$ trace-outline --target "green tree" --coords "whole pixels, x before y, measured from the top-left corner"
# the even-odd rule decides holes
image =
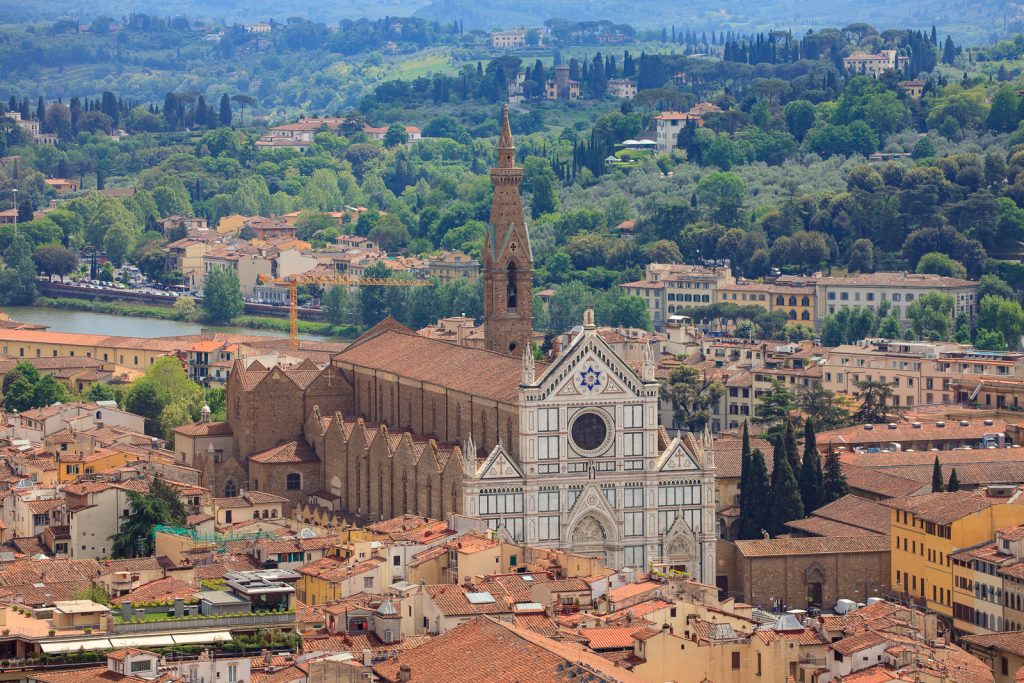
[[[316,232],[336,227],[336,222],[334,218],[328,214],[317,211],[309,210],[301,212],[296,220],[296,235],[299,239],[309,241]]]
[[[399,124],[391,124],[387,130],[384,136],[383,142],[385,147],[390,148],[394,148],[408,143],[408,134],[403,126]]]
[[[143,375],[135,380],[125,398],[125,407],[128,411],[141,415],[147,419],[146,428],[153,436],[162,436],[160,417],[165,407],[177,403],[188,406],[193,419],[198,418],[203,402],[203,390],[188,377],[180,362],[175,357],[166,357],[155,360]]]
[[[114,558],[148,557],[154,552],[154,541],[153,528],[158,525],[182,526],[186,519],[186,511],[175,489],[165,483],[160,476],[156,475],[150,484],[148,492],[144,494],[137,491],[128,491],[129,515],[122,520],[120,530],[110,538],[113,540],[112,554]]]
[[[911,157],[916,160],[929,158],[935,156],[936,152],[935,145],[929,136],[925,135],[918,139],[912,150]]]
[[[233,117],[230,99],[226,93],[222,95],[220,102],[219,115],[219,124],[223,127],[230,127],[232,124]]]
[[[62,282],[65,276],[70,274],[78,268],[78,258],[74,251],[59,245],[50,244],[37,247],[32,253],[32,259],[36,270],[51,279],[53,275],[59,276]]]
[[[808,418],[804,425],[804,447],[799,478],[800,493],[806,514],[812,512],[821,506],[824,495],[824,484],[820,458],[816,446],[816,436],[812,419]]]
[[[86,400],[94,402],[116,400],[116,396],[113,390],[106,384],[95,381],[83,395]]]
[[[996,275],[992,274],[986,274],[981,276],[978,283],[978,301],[982,300],[986,295],[992,295],[1011,300],[1015,298],[1015,294],[1012,288],[1003,279]]]
[[[965,267],[960,263],[944,253],[938,252],[930,252],[922,256],[917,265],[916,272],[921,273],[933,274],[948,277],[964,279],[967,277],[967,272]]]
[[[4,253],[4,266],[0,273],[0,304],[11,305],[31,305],[38,294],[38,287],[35,268],[32,258],[32,246],[28,239],[23,232],[19,232],[13,238]]]
[[[998,330],[983,329],[979,328],[976,333],[974,345],[978,350],[995,351],[1007,351],[1009,348],[1006,343],[1004,335]],[[960,343],[970,343],[969,329],[965,341]]]
[[[863,380],[854,383],[857,389],[855,396],[860,405],[854,415],[854,422],[876,424],[887,423],[901,414],[904,408],[893,405],[893,384],[879,380]]]
[[[786,523],[795,519],[801,519],[804,515],[804,509],[800,494],[798,483],[792,469],[788,455],[785,451],[785,447],[782,436],[776,438],[776,456],[773,463],[772,484],[772,535],[778,535],[786,532]]]
[[[847,263],[847,268],[850,273],[869,273],[874,271],[874,246],[871,240],[867,239],[858,239],[852,245]]]
[[[960,490],[960,486],[957,473],[955,466],[951,471],[946,489],[946,491],[951,492],[955,492]]]
[[[725,390],[721,382],[710,378],[693,366],[681,365],[672,370],[668,378],[662,381],[659,391],[662,400],[671,403],[673,411],[673,428],[684,429],[694,432],[702,430],[710,420],[712,407],[717,405]]]
[[[213,324],[226,324],[243,313],[244,305],[241,288],[237,273],[232,269],[224,267],[211,269],[206,275],[204,284],[203,308],[206,319]]]
[[[578,280],[572,280],[561,285],[557,288],[549,303],[549,325],[551,332],[562,333],[581,323],[583,319],[583,314],[586,309],[593,306],[596,300],[595,292]]]
[[[830,447],[826,454],[823,477],[823,486],[824,496],[821,505],[825,505],[841,498],[849,493],[849,489],[845,475],[843,472],[840,460],[838,454]]]
[[[941,464],[937,455],[934,459],[931,488],[933,493],[943,492],[944,488],[944,484]]]
[[[799,409],[815,426],[824,430],[830,430],[847,424],[850,418],[850,413],[846,399],[842,396],[828,390],[819,383],[813,385],[800,393],[798,403]]]
[[[952,296],[936,292],[929,292],[919,296],[907,309],[907,316],[911,322],[911,326],[917,338],[923,340],[939,341],[948,339],[950,335],[953,321],[953,310],[956,302]]]
[[[340,325],[355,322],[353,314],[354,297],[348,288],[341,286],[332,286],[325,292],[322,302],[325,317],[332,325]],[[434,291],[434,287],[418,288],[417,293],[421,290]]]
[[[174,439],[174,428],[191,423],[193,419],[191,408],[186,400],[180,400],[164,406],[160,413],[158,420],[160,430],[166,440],[168,441],[169,447],[173,447]]]
[[[735,225],[746,195],[746,185],[738,175],[728,172],[712,172],[702,177],[697,186],[696,191],[699,202],[707,208],[713,220],[727,226]]]
[[[1004,132],[1008,133],[1016,130],[1020,121],[1020,108],[1019,99],[1014,88],[1008,85],[1003,85],[998,90],[993,98],[985,124],[989,131],[997,133]]]
[[[154,188],[153,197],[161,217],[176,216],[193,216],[193,211],[188,192],[180,180],[173,180]]]
[[[998,332],[1002,335],[1006,348],[1015,350],[1020,348],[1021,335],[1024,334],[1024,311],[1018,301],[989,294],[982,297],[976,321],[979,339],[983,330]]]
[[[897,339],[900,337],[901,327],[898,319],[894,314],[890,314],[880,321],[877,331],[877,336],[887,339]]]
[[[755,449],[750,457],[749,464],[748,485],[741,500],[741,510],[739,538],[745,540],[761,539],[771,530],[773,522],[773,494],[763,453],[759,449]]]
[[[790,132],[797,140],[802,141],[809,130],[814,126],[816,110],[813,103],[807,100],[800,99],[791,101],[787,103],[784,109],[784,114],[787,126]]]
[[[782,429],[785,422],[793,412],[796,406],[796,397],[794,392],[788,385],[777,378],[773,378],[769,389],[763,393],[755,409],[754,423],[765,427],[769,432],[773,433]]]
[[[58,402],[65,403],[72,398],[66,387],[59,382],[52,375],[48,375],[41,378],[37,384],[33,387],[32,400],[32,407],[41,407],[51,405]]]

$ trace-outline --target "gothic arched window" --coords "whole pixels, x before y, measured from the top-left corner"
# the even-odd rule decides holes
[[[514,263],[510,262],[507,267],[507,296],[506,307],[509,309],[516,309],[518,305],[517,276],[517,269]]]
[[[225,484],[224,489],[224,493],[225,497],[233,497],[237,496],[237,486],[233,480],[229,479]]]

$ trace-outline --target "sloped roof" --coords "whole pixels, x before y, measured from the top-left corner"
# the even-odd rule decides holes
[[[334,358],[335,363],[344,363],[391,373],[497,401],[515,403],[518,399],[518,390],[522,369],[522,359],[513,356],[461,346],[447,342],[423,337],[393,321],[385,320],[359,338]],[[541,375],[546,365],[538,363],[537,376]]]

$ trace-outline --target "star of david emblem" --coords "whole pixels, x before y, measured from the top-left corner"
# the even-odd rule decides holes
[[[600,378],[601,372],[589,365],[588,368],[580,372],[581,376],[581,381],[580,386],[583,387],[589,391],[593,391],[597,386],[601,386],[601,382]]]

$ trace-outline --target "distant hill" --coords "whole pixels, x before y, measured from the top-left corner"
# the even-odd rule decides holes
[[[925,28],[935,25],[940,34],[952,34],[957,41],[968,45],[984,44],[1024,28],[1024,15],[1011,0],[690,0],[684,3],[675,0],[518,0],[514,2],[482,2],[475,0],[307,0],[45,0],[0,0],[0,16],[6,24],[71,16],[87,21],[100,12],[117,19],[133,11],[166,16],[183,15],[238,22],[272,19],[284,21],[292,15],[329,23],[348,18],[417,15],[446,22],[461,20],[466,30],[541,24],[550,17],[562,17],[573,21],[604,20],[630,24],[640,29],[656,29],[673,25],[681,28],[742,30],[787,29],[802,32],[808,28],[841,27],[854,22],[865,22],[881,28]]]

